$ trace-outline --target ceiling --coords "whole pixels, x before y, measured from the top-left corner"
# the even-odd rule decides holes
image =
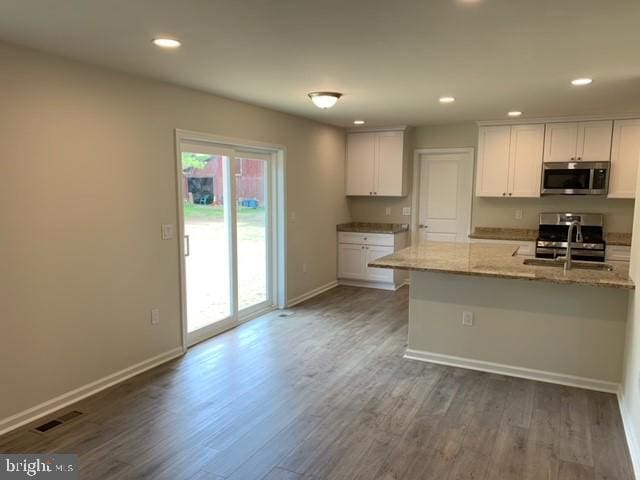
[[[4,0],[0,1],[0,39],[57,53],[65,56],[190,87],[338,125],[349,126],[354,119],[365,119],[368,125],[418,125],[504,119],[508,110],[522,110],[525,117],[640,112],[640,1],[634,0],[233,0]],[[332,90],[345,93],[335,108],[323,112],[312,105],[306,95],[317,90]],[[163,34],[178,37],[184,44],[177,51],[162,51],[150,43],[153,37]],[[571,79],[585,76],[595,78],[592,85],[580,88],[569,85]],[[443,95],[456,96],[456,103],[443,105],[437,101]]]

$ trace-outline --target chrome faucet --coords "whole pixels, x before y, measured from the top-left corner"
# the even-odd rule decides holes
[[[564,267],[565,271],[571,269],[572,265],[572,236],[574,228],[577,228],[576,235],[576,243],[582,243],[583,239],[581,227],[581,222],[574,220],[569,225],[567,241],[566,255],[560,258],[565,260],[565,264]]]

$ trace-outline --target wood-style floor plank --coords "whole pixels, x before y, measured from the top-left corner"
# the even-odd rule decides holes
[[[45,433],[34,433],[32,424],[0,438],[0,452],[74,452],[80,455],[80,478],[108,480],[139,479],[206,480],[415,480],[632,480],[633,474],[617,403],[613,395],[403,359],[407,336],[408,288],[393,292],[339,286],[292,309],[293,316],[267,315],[192,348],[186,356],[156,368],[84,400],[58,413],[78,410],[84,414]]]

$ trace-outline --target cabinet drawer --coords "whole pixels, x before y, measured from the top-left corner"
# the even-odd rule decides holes
[[[385,246],[394,246],[394,234],[375,234],[348,232],[338,232],[338,242],[348,244],[370,245]]]
[[[605,256],[606,260],[613,261],[622,261],[629,262],[630,260],[631,247],[625,246],[610,245],[606,247]]]

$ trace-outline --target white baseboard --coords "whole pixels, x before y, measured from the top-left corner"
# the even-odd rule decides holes
[[[622,388],[621,386],[617,393],[619,408],[622,420],[628,447],[634,471],[634,475],[636,479],[640,478],[640,445],[636,436],[631,423],[630,416],[625,406],[624,397]]]
[[[366,288],[380,289],[384,290],[395,291],[404,286],[404,283],[397,285],[393,283],[377,282],[361,281],[355,280],[339,279],[339,285],[352,286]]]
[[[454,356],[411,349],[407,348],[404,357],[410,359],[493,373],[564,385],[569,386],[611,393],[618,393],[619,384],[617,383],[582,377],[559,373],[531,369]]]
[[[67,406],[141,373],[180,356],[184,353],[182,347],[178,347],[102,378],[23,411],[19,413],[0,420],[0,435],[25,425]]]
[[[287,308],[294,306],[305,301],[323,293],[331,289],[336,287],[339,281],[335,280],[322,286],[316,288],[303,294],[288,300],[287,303]]]

